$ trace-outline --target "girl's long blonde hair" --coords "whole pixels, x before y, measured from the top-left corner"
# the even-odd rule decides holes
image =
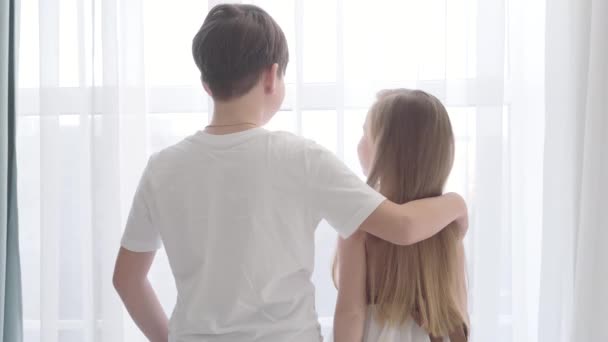
[[[462,241],[458,235],[457,227],[451,224],[435,236],[410,246],[397,246],[370,235],[366,241],[367,265],[367,290],[368,302],[374,311],[374,316],[381,324],[400,325],[411,317],[433,337],[448,336],[457,331],[466,336],[468,328],[467,313],[463,312],[464,268],[461,262],[464,257],[461,252]],[[437,98],[420,90],[395,89],[381,92],[376,103],[371,108],[368,119],[368,128],[375,152],[367,183],[395,203],[404,203],[413,200],[441,195],[453,165],[455,145],[450,119],[445,108]]]

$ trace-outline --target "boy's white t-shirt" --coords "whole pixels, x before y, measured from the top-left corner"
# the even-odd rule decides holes
[[[344,237],[351,235],[385,198],[359,179],[332,153],[313,142],[288,133],[267,131],[259,128],[226,135],[213,135],[200,132],[156,154],[150,159],[137,189],[122,241],[122,247],[135,252],[153,251],[164,245],[177,286],[178,296],[170,324],[170,342],[233,342],[246,341],[309,342],[322,340],[315,310],[314,287],[311,280],[314,264],[314,232],[321,219],[325,219]]]

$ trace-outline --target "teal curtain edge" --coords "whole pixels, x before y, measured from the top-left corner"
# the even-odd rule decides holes
[[[9,36],[8,47],[9,51],[8,66],[8,106],[7,110],[8,118],[8,149],[7,208],[6,257],[6,278],[4,300],[3,342],[23,342],[23,316],[20,259],[19,248],[18,223],[16,145],[16,96],[17,76],[18,20],[18,0],[8,0],[9,14]]]

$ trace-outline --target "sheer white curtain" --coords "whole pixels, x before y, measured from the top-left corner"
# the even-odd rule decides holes
[[[608,56],[608,2],[600,0],[558,0],[547,4],[547,55],[555,56],[547,62],[545,164],[543,264],[540,324],[545,328],[539,334],[541,342],[584,341],[608,341],[608,251],[605,246],[608,241],[608,179]]]
[[[544,1],[502,0],[347,1],[343,0],[268,0],[252,2],[266,8],[285,30],[290,44],[291,62],[287,70],[288,96],[269,128],[287,130],[312,138],[334,151],[354,170],[360,173],[355,150],[366,111],[378,90],[387,87],[418,87],[434,93],[447,105],[457,137],[457,161],[448,186],[468,198],[471,226],[466,242],[474,341],[536,341],[541,256],[544,101]],[[121,232],[137,180],[149,155],[206,125],[210,104],[199,84],[198,74],[190,55],[190,41],[214,1],[184,0],[22,0],[19,123],[20,202],[26,341],[62,342],[81,341],[127,342],[144,340],[123,310],[111,286],[111,274]],[[329,275],[335,240],[335,233],[323,222],[317,233],[317,266],[313,279],[317,287],[317,309],[326,332],[330,330],[335,294]],[[168,312],[174,303],[175,290],[165,256],[161,251],[151,277]]]

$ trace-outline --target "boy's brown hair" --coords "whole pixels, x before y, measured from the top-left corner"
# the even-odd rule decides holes
[[[287,42],[284,34],[280,27],[266,11],[254,5],[236,4],[220,4],[211,9],[202,26],[193,39],[192,49],[194,60],[201,73],[201,79],[210,88],[213,99],[223,101],[244,95],[253,88],[258,81],[262,71],[275,63],[279,64],[279,77],[284,75],[289,59]]]

